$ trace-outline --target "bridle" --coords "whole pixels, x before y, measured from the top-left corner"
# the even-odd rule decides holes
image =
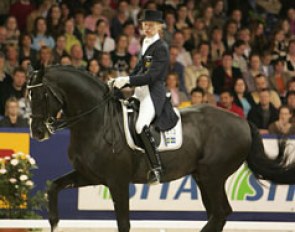
[[[52,87],[47,83],[42,82],[34,85],[27,85],[27,89],[29,92],[29,96],[31,90],[37,88],[45,88],[45,113],[43,114],[32,114],[31,113],[30,118],[35,119],[41,119],[50,133],[53,134],[56,132],[65,128],[69,128],[80,121],[80,120],[84,118],[85,116],[90,114],[103,105],[106,104],[107,101],[113,97],[113,95],[110,90],[105,95],[102,101],[88,110],[77,115],[70,117],[63,118],[59,119],[51,115],[49,111],[49,91],[61,105],[61,106],[64,104],[61,98]]]

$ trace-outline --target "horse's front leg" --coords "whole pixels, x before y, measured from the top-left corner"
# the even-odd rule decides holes
[[[55,231],[54,230],[57,226],[59,220],[58,211],[58,195],[59,191],[60,191],[67,188],[75,188],[84,186],[91,185],[91,183],[83,177],[76,171],[75,170],[53,181],[51,185],[48,190],[48,200],[49,216],[49,220],[51,227],[51,232]]]
[[[130,230],[129,209],[129,182],[120,180],[119,180],[108,184],[109,189],[112,196],[113,201],[117,220],[118,227],[118,231],[121,232],[129,232]]]

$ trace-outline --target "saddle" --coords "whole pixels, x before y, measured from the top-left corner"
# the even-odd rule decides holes
[[[139,112],[140,103],[138,99],[134,98],[130,98],[129,100],[121,100],[121,102],[123,113],[123,119],[124,129],[126,141],[130,148],[134,150],[138,150],[144,153],[145,152],[144,147],[139,136],[136,131],[135,126],[138,118]],[[168,131],[163,132],[158,130],[155,126],[153,121],[150,125],[150,130],[154,138],[156,143],[157,149],[160,153],[162,151],[175,150],[181,147],[182,143],[182,131],[180,114],[176,108],[174,109],[179,118],[178,122],[175,127]]]

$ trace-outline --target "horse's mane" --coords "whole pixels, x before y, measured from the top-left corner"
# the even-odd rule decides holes
[[[108,90],[108,88],[107,84],[98,78],[93,77],[89,71],[85,70],[78,69],[71,65],[51,65],[45,68],[44,74],[46,77],[46,74],[50,74],[51,71],[63,71],[71,73],[73,73],[72,77],[70,78],[77,78],[81,76],[84,78],[88,78],[86,79],[91,82],[91,84],[97,85],[98,87],[104,91],[104,92]],[[81,75],[76,75],[79,74]]]

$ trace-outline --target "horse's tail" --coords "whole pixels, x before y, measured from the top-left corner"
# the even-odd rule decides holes
[[[247,158],[247,162],[249,167],[257,178],[262,179],[270,180],[276,183],[281,184],[295,184],[295,163],[287,165],[283,161],[282,157],[284,157],[285,150],[286,146],[286,142],[280,143],[279,150],[279,154],[277,159],[271,159],[266,156],[263,144],[262,139],[256,126],[249,122],[250,128],[251,128],[252,140],[251,151]]]

